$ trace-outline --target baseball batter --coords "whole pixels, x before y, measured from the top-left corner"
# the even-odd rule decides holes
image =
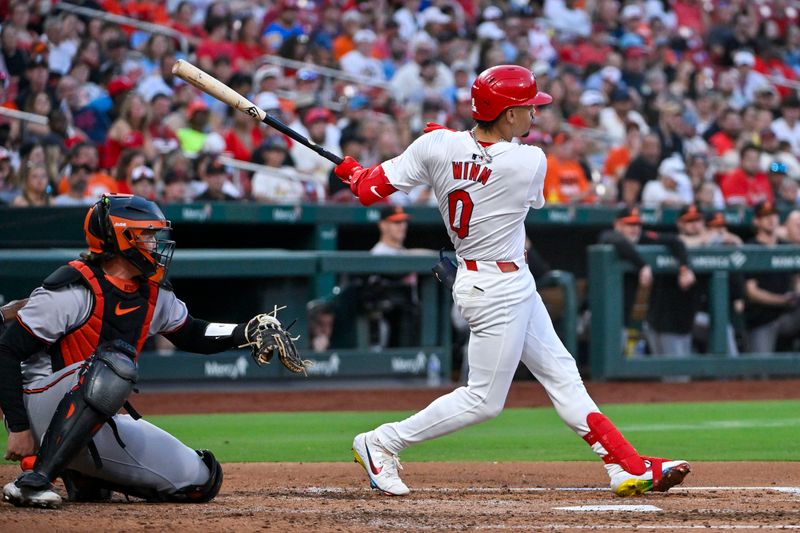
[[[432,187],[458,259],[458,271],[453,290],[454,301],[469,324],[471,335],[468,348],[469,384],[435,400],[425,409],[402,421],[389,423],[355,437],[353,444],[354,459],[364,467],[373,488],[388,495],[404,495],[410,491],[398,475],[400,452],[413,444],[429,440],[494,417],[501,412],[520,359],[544,387],[561,418],[604,460],[613,492],[621,496],[668,490],[683,480],[690,470],[688,462],[641,456],[589,397],[573,359],[558,338],[523,256],[527,210],[544,206],[543,185],[547,163],[541,148],[513,143],[512,139],[526,135],[533,123],[536,106],[548,104],[553,98],[539,91],[532,72],[519,66],[503,65],[487,69],[479,75],[472,87],[473,116],[477,126],[471,131],[455,132],[433,124],[401,156],[367,169],[349,156],[335,171],[366,206],[375,203],[398,190],[406,192],[421,184]]]
[[[171,226],[154,202],[130,195],[106,195],[88,210],[84,228],[90,252],[53,272],[33,293],[0,338],[0,402],[9,434],[5,459],[20,460],[36,456],[32,466],[23,460],[24,474],[3,487],[3,499],[18,506],[57,507],[63,502],[51,483],[62,476],[70,501],[100,501],[110,499],[112,490],[153,501],[208,502],[218,494],[223,478],[222,468],[210,451],[193,450],[168,433],[141,419],[126,401],[137,380],[136,358],[148,336],[161,332],[181,350],[209,354],[254,343],[255,329],[280,325],[273,315],[260,315],[244,324],[219,324],[193,318],[165,280],[175,242],[165,238]],[[129,414],[116,414],[124,405]]]

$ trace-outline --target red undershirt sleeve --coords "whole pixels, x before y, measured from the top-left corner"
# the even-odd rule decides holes
[[[354,173],[351,186],[353,192],[364,206],[369,206],[386,198],[397,190],[388,180],[381,165],[376,166],[360,170]]]

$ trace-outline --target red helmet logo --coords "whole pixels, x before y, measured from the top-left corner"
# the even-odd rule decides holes
[[[507,108],[516,106],[545,105],[552,102],[552,98],[549,94],[538,91],[538,87],[533,74],[526,68],[514,65],[499,65],[483,71],[474,82],[472,88],[472,117],[477,120],[484,121],[491,121],[495,119]]]

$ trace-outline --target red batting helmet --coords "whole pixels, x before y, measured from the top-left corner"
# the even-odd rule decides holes
[[[477,120],[484,121],[491,121],[497,118],[503,110],[514,106],[545,105],[552,102],[552,98],[549,94],[538,91],[538,87],[533,74],[526,68],[514,65],[499,65],[483,71],[477,78],[473,84],[471,92],[472,98],[472,117]]]

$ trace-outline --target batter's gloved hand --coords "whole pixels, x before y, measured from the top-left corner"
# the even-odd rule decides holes
[[[247,342],[239,347],[250,347],[252,357],[258,365],[268,364],[276,351],[280,361],[288,370],[294,373],[303,373],[307,375],[306,368],[313,365],[312,361],[301,359],[294,343],[300,336],[292,337],[288,330],[284,329],[276,316],[278,309],[277,306],[270,314],[258,314],[248,322],[245,328],[245,338]]]
[[[450,128],[448,128],[443,125],[433,122],[428,122],[427,121],[426,126],[423,130],[424,133],[430,133],[430,132],[438,130],[443,129],[450,131],[457,131]]]
[[[334,168],[334,172],[340,180],[348,185],[352,183],[352,177],[354,173],[363,168],[361,164],[355,159],[350,156],[346,156],[342,162]]]

